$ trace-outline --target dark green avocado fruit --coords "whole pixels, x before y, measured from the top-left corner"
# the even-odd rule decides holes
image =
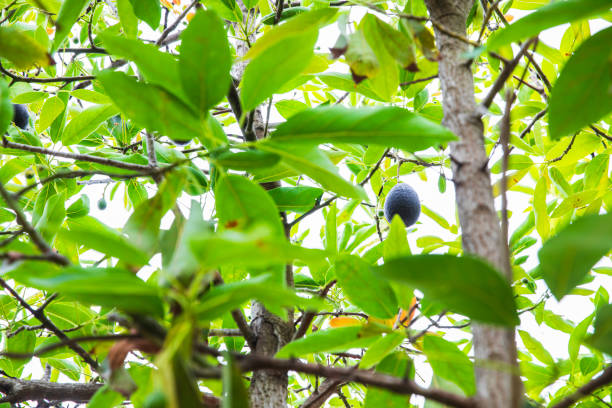
[[[15,125],[22,129],[26,129],[28,126],[29,115],[27,109],[24,105],[18,104],[13,104],[14,113],[13,117],[13,121]]]
[[[415,190],[407,184],[399,183],[392,188],[387,195],[384,208],[385,217],[390,224],[396,214],[400,216],[406,227],[413,225],[417,220],[420,214],[421,208],[419,198]]]

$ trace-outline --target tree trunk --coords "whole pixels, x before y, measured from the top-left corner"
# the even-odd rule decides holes
[[[483,125],[475,101],[471,62],[461,57],[468,49],[467,44],[436,29],[436,42],[440,51],[439,74],[443,96],[444,124],[461,139],[451,145],[451,158],[459,218],[461,227],[464,252],[475,254],[487,260],[511,280],[509,261],[504,254],[500,225],[495,209],[488,166],[488,160],[484,147]],[[481,406],[491,408],[515,408],[519,406],[522,394],[520,379],[517,374],[517,357],[514,331],[486,325],[473,324],[473,337],[476,366],[477,394]],[[466,18],[473,4],[473,0],[425,0],[432,19],[454,33],[465,35]]]

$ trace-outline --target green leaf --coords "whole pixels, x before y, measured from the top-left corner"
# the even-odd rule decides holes
[[[396,281],[403,282],[422,291],[426,297],[439,303],[449,310],[482,322],[508,326],[514,326],[519,322],[510,286],[499,272],[486,263],[478,259],[470,257],[456,257],[448,255],[417,255],[398,258],[388,261],[384,265],[373,268],[375,275]]]
[[[216,206],[220,226],[224,229],[245,230],[259,223],[264,223],[269,227],[273,236],[280,237],[284,237],[284,230],[280,218],[273,200],[266,192],[263,188],[245,177],[234,175],[227,175],[220,180],[215,190]]]
[[[23,31],[14,26],[0,27],[0,57],[5,58],[11,62],[17,69],[26,70],[36,65],[42,66],[46,66],[54,64],[52,57],[43,46]]]
[[[4,134],[11,123],[14,115],[14,109],[9,96],[9,89],[6,82],[2,79],[0,79],[0,134]]]
[[[210,270],[223,265],[259,267],[282,264],[297,259],[310,263],[319,263],[326,258],[326,252],[316,249],[310,249],[292,245],[282,237],[272,234],[267,226],[262,225],[245,232],[233,230],[227,230],[217,233],[201,233],[193,236],[190,240],[190,244],[193,256],[197,259],[204,270]]]
[[[335,267],[338,284],[343,290],[348,299],[366,313],[375,317],[384,319],[393,317],[398,311],[398,304],[395,293],[389,284],[385,280],[379,279],[367,263],[356,256],[342,255],[336,260]]]
[[[67,146],[77,143],[91,134],[105,121],[119,112],[114,105],[100,105],[90,107],[81,112],[70,121],[66,127],[62,135],[62,143]]]
[[[588,328],[589,328],[595,316],[594,314],[591,314],[578,324],[572,332],[569,339],[568,346],[568,350],[571,362],[576,362],[577,360],[580,348],[586,336]]]
[[[136,38],[138,31],[138,20],[134,12],[131,2],[128,0],[117,0],[117,10],[119,17],[120,22],[126,37],[131,38]]]
[[[158,235],[160,231],[160,225],[162,217],[174,206],[185,182],[184,174],[178,172],[166,174],[164,181],[161,184],[155,196],[141,203],[132,214],[123,229],[129,237],[132,244],[150,253],[156,248]]]
[[[401,408],[411,406],[410,402],[411,394],[397,394],[387,390],[373,387],[368,387],[366,393],[364,404],[364,408]],[[404,352],[395,352],[384,359],[376,368],[376,372],[390,375],[395,377],[404,378],[414,378],[414,369],[412,360]]]
[[[348,40],[348,46],[345,53],[345,57],[352,74],[359,79],[352,82],[359,82],[365,78],[372,78],[378,75],[384,76],[384,73],[380,74],[380,69],[381,65],[375,52],[367,41],[366,34],[364,29],[360,29],[349,35]],[[375,91],[380,91],[376,85],[370,82],[373,91],[377,93],[382,100],[389,101],[390,96],[385,93],[385,89],[382,89],[383,93]]]
[[[263,303],[272,312],[280,315],[285,313],[288,307],[292,308],[296,306],[305,309],[319,310],[322,305],[322,301],[316,298],[310,299],[304,298],[298,295],[293,291],[279,285],[274,276],[267,274],[246,280],[229,283],[213,288],[203,296],[196,308],[196,315],[200,321],[209,321],[220,317],[250,300],[255,299]]]
[[[131,272],[117,268],[83,268],[72,266],[61,268],[47,264],[43,269],[39,262],[25,262],[8,274],[12,278],[28,286],[53,292],[58,292],[87,304],[92,304],[112,308],[117,308],[128,312],[148,314],[161,317],[163,313],[162,301],[158,295],[157,289],[145,283]]]
[[[356,186],[342,178],[339,173],[337,168],[327,155],[321,150],[315,147],[294,146],[277,144],[267,140],[258,144],[258,149],[270,152],[281,156],[283,164],[301,174],[305,174],[317,182],[323,187],[345,197],[367,199],[367,195],[361,186]]]
[[[370,82],[374,90],[389,102],[393,96],[397,92],[399,85],[399,70],[394,58],[388,51],[384,45],[391,42],[390,38],[383,35],[382,29],[382,24],[377,23],[379,21],[373,14],[367,14],[362,20],[360,26],[368,43],[372,48],[380,67],[378,73],[371,78]],[[389,48],[395,49],[395,46],[389,44]],[[392,29],[387,33],[393,33]]]
[[[612,247],[612,214],[586,216],[580,218],[544,243],[538,254],[543,277],[554,296],[559,300],[582,282],[592,268]]]
[[[38,121],[35,125],[37,131],[41,132],[47,129],[64,111],[65,105],[61,98],[57,96],[49,98],[45,101],[40,114]]]
[[[63,0],[57,17],[55,21],[56,27],[56,31],[53,43],[52,50],[54,51],[58,49],[64,40],[69,34],[73,26],[89,4],[89,0]]]
[[[476,390],[474,370],[474,366],[466,354],[461,351],[455,344],[444,339],[433,335],[428,335],[424,337],[423,346],[423,350],[435,374],[440,377],[452,382],[461,388],[465,394],[469,396],[475,394]]]
[[[392,332],[381,338],[371,345],[363,356],[360,363],[360,367],[364,369],[368,369],[377,364],[382,360],[398,346],[400,345],[405,338],[405,336],[400,333]]]
[[[302,213],[311,209],[322,195],[323,194],[323,190],[319,188],[306,186],[298,186],[296,187],[279,187],[268,191],[268,193],[275,202],[279,211],[290,211],[298,213]]]
[[[277,358],[284,358],[297,357],[309,354],[337,351],[345,351],[351,348],[364,347],[374,342],[380,333],[372,332],[368,332],[365,328],[358,326],[352,326],[325,330],[320,330],[288,344],[281,348],[276,355]]]
[[[400,217],[397,215],[393,217],[389,232],[383,243],[383,257],[385,261],[391,260],[393,258],[411,254],[409,244],[407,238],[406,228]]]
[[[594,324],[594,333],[586,340],[589,344],[609,355],[612,355],[612,303],[599,308],[597,311]]]
[[[458,139],[448,129],[401,108],[388,106],[384,107],[351,109],[340,106],[330,106],[306,110],[295,115],[278,127],[271,137],[276,143],[289,144],[308,144],[313,145],[327,143],[357,143],[367,145],[373,144],[399,148],[409,151],[417,151]]]
[[[149,256],[144,252],[133,244],[130,240],[115,230],[109,227],[92,217],[88,216],[69,220],[67,224],[69,229],[60,231],[60,238],[88,248],[93,249],[109,256],[117,258],[133,265],[143,265],[147,264],[149,260]]]
[[[543,363],[550,366],[554,366],[555,362],[552,356],[538,340],[533,337],[527,332],[522,330],[518,330],[519,335],[524,345],[529,353]]]
[[[250,403],[248,393],[242,378],[242,374],[239,368],[235,363],[231,353],[225,353],[224,357],[226,361],[226,364],[223,368],[222,378],[223,386],[223,408],[239,408],[248,407]]]
[[[66,211],[66,216],[69,218],[77,218],[85,216],[89,213],[90,207],[90,203],[88,195],[81,195],[78,200],[74,202],[70,205]]]
[[[195,107],[202,113],[207,113],[209,109],[222,100],[228,92],[230,85],[230,70],[232,62],[227,36],[222,20],[212,11],[198,11],[181,35],[182,40],[180,49],[179,64],[180,79],[185,93]]]
[[[52,242],[62,223],[66,215],[64,204],[65,204],[65,193],[55,194],[47,198],[42,215],[40,217],[37,221],[34,226],[40,233],[47,242]]]
[[[318,37],[318,30],[309,30],[299,34],[290,36],[277,42],[255,57],[246,67],[241,83],[241,98],[242,106],[245,111],[251,111],[277,91],[286,83],[301,72],[307,67],[314,52],[314,46]],[[291,48],[291,53],[286,51]]]
[[[177,98],[163,89],[153,85],[145,84],[120,72],[103,71],[97,76],[108,95],[122,112],[137,125],[146,128],[150,131],[157,131],[175,140],[184,141],[199,137],[210,146],[216,146],[225,142],[215,138],[212,133],[204,132],[204,125],[191,109]]]
[[[610,8],[610,4],[609,0],[567,0],[563,1],[552,2],[527,15],[504,29],[498,31],[491,37],[487,43],[487,49],[494,50],[511,43],[535,36],[544,30],[553,27],[566,23],[579,20],[608,11]]]
[[[215,164],[222,167],[231,169],[248,171],[254,169],[272,167],[280,161],[280,157],[276,154],[255,150],[249,150],[247,151],[236,152],[226,151],[221,153],[213,158]]]
[[[140,19],[144,21],[151,29],[156,30],[159,24],[161,17],[161,6],[159,0],[129,0],[132,6],[134,14]]]
[[[152,44],[146,44],[139,40],[135,39],[128,39],[105,32],[100,35],[106,50],[113,55],[133,61],[138,67],[139,71],[147,82],[161,87],[187,104],[188,100],[183,91],[181,85],[181,79],[179,73],[179,64],[175,57],[168,53],[160,51],[159,48]]]
[[[119,393],[113,390],[108,386],[103,386],[96,392],[88,403],[87,408],[105,408],[114,407],[120,405],[124,401],[124,397]]]
[[[612,111],[612,97],[608,89],[612,86],[612,75],[610,75],[610,60],[609,51],[612,40],[612,26],[597,33],[582,43],[564,67],[551,92],[549,107],[549,129],[551,138],[556,139],[576,132],[588,125],[599,120]],[[580,0],[580,7],[583,11],[589,7]],[[605,0],[598,0],[604,3],[610,8],[610,2]]]
[[[541,177],[537,180],[534,193],[533,204],[535,216],[535,223],[536,229],[543,241],[548,238],[550,231],[550,221],[546,204],[547,182],[545,177]]]

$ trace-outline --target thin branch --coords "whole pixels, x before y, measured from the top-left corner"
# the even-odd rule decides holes
[[[478,42],[480,43],[484,34],[485,28],[486,28],[494,10],[501,1],[502,0],[496,0],[496,2],[490,7],[486,10],[486,13],[483,19],[483,20],[480,32],[479,31]],[[486,4],[486,0],[484,3]]]
[[[243,333],[238,329],[210,329],[208,333],[209,336],[222,337],[242,337]]]
[[[289,228],[293,227],[296,224],[316,211],[329,205],[333,202],[338,198],[338,196],[334,196],[324,202],[314,206],[312,208],[289,223],[288,224]]]
[[[71,341],[64,332],[59,329],[53,322],[47,318],[43,311],[34,309],[9,285],[4,280],[0,278],[0,285],[24,307],[29,312],[38,320],[40,321],[44,328],[50,331],[58,337],[62,342],[69,342],[65,344],[75,352],[96,371],[98,371],[99,367],[98,363],[78,344],[74,344],[68,343]]]
[[[48,260],[63,265],[68,265],[69,263],[68,259],[57,253],[51,248],[40,234],[36,231],[32,225],[27,219],[23,211],[15,201],[11,193],[7,191],[3,183],[0,182],[0,194],[4,200],[7,206],[15,212],[17,223],[22,227],[23,231],[29,235],[32,241]]]
[[[10,148],[42,154],[89,162],[105,165],[128,170],[145,171],[151,171],[150,167],[146,165],[135,164],[86,154],[80,154],[58,151],[54,151],[50,149],[35,146],[12,142],[5,138],[3,138],[3,147]]]
[[[315,391],[308,397],[300,407],[301,408],[318,408],[324,405],[327,400],[333,395],[335,391],[345,384],[347,384],[342,379],[334,378],[328,378],[323,381]]]
[[[23,77],[12,73],[4,68],[0,62],[0,72],[11,78],[14,82],[37,83],[57,83],[62,82],[66,83],[80,81],[86,81],[95,79],[95,76],[88,76],[66,77],[42,78],[27,77]]]
[[[564,158],[566,154],[567,155],[571,149],[573,145],[577,135],[577,134],[578,133],[574,134],[570,142],[566,148],[562,153],[562,154],[555,158],[548,161],[547,163],[553,163],[559,161]]]
[[[422,82],[425,82],[433,79],[438,78],[438,74],[427,77],[421,78],[414,80],[400,83],[400,86],[406,86]]]
[[[502,160],[501,196],[501,222],[502,248],[504,252],[504,257],[505,263],[508,263],[510,258],[508,239],[508,221],[507,188],[508,184],[507,177],[510,149],[509,150],[510,127],[510,114],[512,105],[515,100],[515,93],[512,91],[508,91],[506,97],[506,105],[500,127],[500,134],[499,139],[502,146],[503,155]],[[509,264],[505,265],[510,268]]]
[[[523,44],[515,57],[508,63],[504,67],[502,71],[481,103],[481,107],[482,106],[488,109],[492,103],[494,99],[497,94],[502,88],[507,79],[509,78],[512,73],[522,57],[528,50],[528,49],[535,40],[535,38],[533,38]]]
[[[598,377],[594,378],[586,384],[578,389],[575,393],[570,395],[566,397],[560,402],[554,405],[552,408],[568,408],[581,399],[591,394],[598,389],[612,383],[612,365],[608,365],[604,371]]]
[[[592,125],[588,126],[598,135],[601,137],[602,137],[609,141],[612,141],[612,137],[607,135],[602,131],[596,127]]]
[[[361,370],[354,367],[331,367],[318,364],[306,363],[296,359],[283,360],[259,354],[252,354],[245,356],[234,352],[234,355],[242,372],[254,371],[264,369],[273,369],[281,371],[294,371],[329,378],[341,379],[347,382],[354,382],[387,390],[400,394],[412,394],[419,395],[437,402],[458,408],[476,408],[476,402],[473,398],[469,398],[443,390],[422,387],[412,380],[406,377],[401,378],[368,370]],[[222,353],[210,347],[201,344],[197,346],[197,351],[219,357]],[[216,376],[219,372],[210,372]]]
[[[175,30],[183,19],[189,12],[200,0],[195,0],[189,4],[185,10],[179,15],[175,21],[164,30],[158,39],[155,43],[156,46],[162,46],[170,33]]]
[[[305,335],[309,328],[314,318],[317,314],[313,311],[308,311],[303,314],[302,322],[300,326],[294,335],[293,340],[298,339]],[[320,291],[319,296],[324,299],[330,289],[336,284],[336,280],[332,280]]]

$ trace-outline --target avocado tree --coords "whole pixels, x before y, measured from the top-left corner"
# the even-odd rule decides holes
[[[612,91],[611,0],[433,0],[365,1],[175,0],[0,0],[0,287],[0,407],[312,407],[331,406],[360,407],[612,407],[612,306],[609,299],[612,239],[612,181],[610,174]]]

